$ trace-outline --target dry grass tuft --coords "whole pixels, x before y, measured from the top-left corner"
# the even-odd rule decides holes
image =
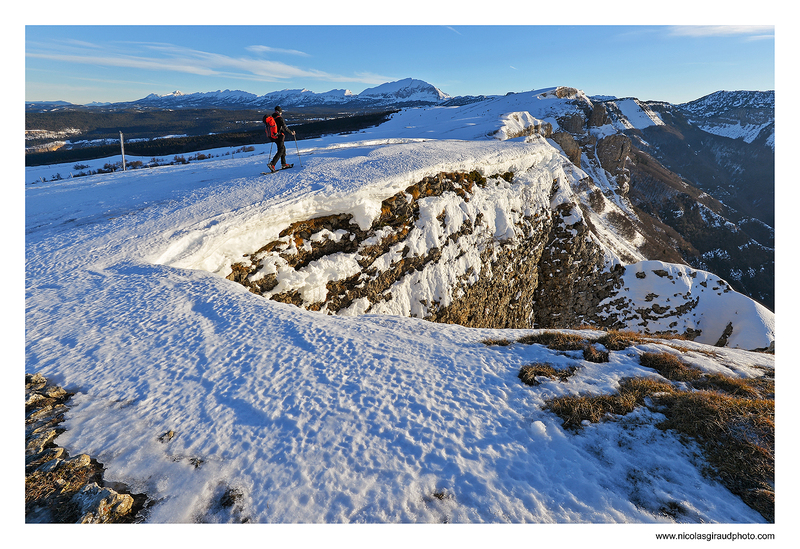
[[[728,489],[742,498],[744,502],[764,516],[770,523],[774,521],[774,400],[749,398],[727,395],[714,391],[698,391],[694,392],[678,392],[657,397],[657,403],[665,407],[666,420],[658,425],[661,429],[671,429],[694,438],[701,446],[714,472]]]
[[[545,408],[555,413],[564,421],[563,427],[573,429],[577,429],[586,421],[594,423],[606,418],[609,414],[622,415],[632,412],[635,406],[644,404],[645,397],[662,392],[670,393],[674,391],[671,384],[648,378],[630,378],[621,381],[618,393],[613,395],[579,396],[569,396],[559,397],[548,401]]]
[[[522,367],[518,375],[519,379],[524,383],[530,386],[536,386],[540,384],[535,377],[547,377],[551,379],[557,379],[564,382],[575,373],[576,367],[571,367],[566,369],[560,370],[554,368],[548,364],[539,363],[535,363]]]
[[[553,412],[563,420],[563,427],[569,429],[579,429],[585,421],[596,423],[601,421],[611,414],[622,415],[632,412],[636,405],[636,397],[632,394],[619,394],[617,395],[578,396],[566,396],[553,399],[546,404],[545,409]]]
[[[697,380],[704,374],[698,369],[689,367],[685,365],[674,355],[666,352],[660,353],[645,353],[640,356],[640,365],[647,367],[652,368],[668,379],[675,381],[692,381]]]
[[[530,334],[517,339],[517,342],[524,344],[540,344],[554,350],[564,351],[581,350],[586,346],[587,342],[585,338],[576,334],[570,334],[563,332],[547,331],[537,334]]]
[[[731,379],[718,375],[695,377],[695,371],[654,353],[652,358],[660,364],[662,374],[671,379],[689,381],[696,390],[692,391],[678,390],[670,383],[650,378],[631,378],[621,381],[618,393],[611,395],[559,397],[548,401],[545,408],[560,416],[566,429],[578,429],[586,422],[600,422],[611,414],[620,415],[630,413],[636,406],[647,405],[647,396],[667,418],[656,426],[663,430],[670,429],[696,440],[703,450],[711,469],[706,473],[717,477],[730,490],[769,521],[774,523],[774,381],[767,378],[753,379]]]
[[[642,334],[630,331],[626,331],[608,330],[607,333],[594,341],[601,344],[611,351],[620,351],[626,349],[632,345],[645,342],[648,339]]]
[[[653,378],[641,377],[623,379],[620,383],[620,392],[626,394],[630,394],[635,397],[637,404],[644,405],[646,397],[664,393],[669,394],[674,392],[673,384]]]
[[[594,345],[586,344],[583,350],[583,356],[584,360],[595,363],[602,363],[609,362],[609,353],[596,348]]]
[[[513,342],[507,339],[503,338],[495,339],[491,338],[487,338],[482,341],[483,344],[487,346],[510,346]]]
[[[734,396],[746,398],[767,398],[771,393],[769,385],[764,383],[762,379],[748,379],[732,378],[719,374],[708,374],[696,382],[692,383],[693,387],[704,390],[722,392]],[[774,390],[774,383],[771,388]]]

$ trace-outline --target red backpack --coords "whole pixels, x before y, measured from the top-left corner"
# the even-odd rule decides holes
[[[265,130],[267,134],[270,139],[276,139],[278,136],[278,130],[277,125],[272,115],[264,115],[263,121],[266,126]]]

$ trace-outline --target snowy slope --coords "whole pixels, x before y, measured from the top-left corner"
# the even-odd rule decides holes
[[[635,315],[631,315],[630,329],[658,333],[673,329],[681,333],[692,331],[702,331],[695,341],[714,346],[725,332],[729,321],[731,332],[724,344],[733,347],[747,349],[766,349],[774,344],[775,323],[774,314],[757,302],[731,289],[727,282],[713,274],[686,266],[654,261],[644,261],[627,266],[621,291],[606,302],[623,299],[631,311],[640,311]],[[647,320],[642,319],[641,310],[648,310]],[[676,310],[686,310],[681,314],[676,314]]]
[[[620,130],[637,129],[640,130],[652,126],[665,125],[658,114],[654,112],[645,104],[636,99],[630,98],[607,102],[607,106],[613,109],[616,108],[621,115],[614,123]]]
[[[278,233],[287,223],[326,213],[347,211],[363,224],[376,216],[380,201],[425,175],[445,170],[518,170],[535,186],[536,175],[579,179],[582,174],[564,171],[558,149],[544,139],[503,141],[486,137],[504,126],[496,115],[522,111],[540,120],[556,117],[556,104],[541,93],[532,93],[527,108],[514,96],[479,107],[403,111],[383,127],[350,136],[303,142],[297,169],[261,177],[268,147],[257,147],[253,155],[26,185],[26,372],[39,372],[77,394],[58,442],[72,454],[89,453],[106,465],[106,479],[123,482],[157,500],[147,516],[150,522],[378,522],[595,522],[672,522],[658,509],[671,501],[681,501],[686,522],[756,523],[764,519],[718,484],[702,476],[698,450],[653,427],[656,414],[641,411],[616,421],[589,426],[578,436],[565,431],[557,417],[541,409],[546,398],[564,394],[613,392],[623,377],[658,374],[638,364],[642,352],[673,349],[666,343],[651,342],[613,353],[611,363],[595,364],[536,345],[485,346],[484,338],[518,337],[531,331],[504,331],[435,324],[398,315],[326,316],[255,296],[224,277],[231,262]],[[759,367],[774,367],[773,356],[726,348],[715,350],[724,360],[712,363],[701,353],[685,353],[683,359],[701,369],[748,377],[760,375]],[[516,379],[520,366],[536,361],[580,368],[568,383],[550,382],[529,388]],[[228,487],[244,495],[237,506],[223,510],[214,504]],[[27,169],[27,183],[69,166]],[[157,441],[169,429],[177,434],[168,444]],[[632,489],[631,474],[648,479]],[[701,343],[681,342],[701,352]]]

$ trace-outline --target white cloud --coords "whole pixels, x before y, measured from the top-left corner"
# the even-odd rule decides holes
[[[368,85],[379,84],[392,80],[392,78],[370,73],[357,73],[347,76],[327,72],[311,68],[305,68],[256,56],[233,56],[188,48],[169,43],[149,42],[118,42],[113,49],[83,42],[71,41],[69,48],[63,43],[53,45],[37,44],[26,52],[27,57],[70,63],[85,64],[96,66],[125,68],[230,78],[252,81],[276,82],[298,78],[321,80],[329,82],[360,82]],[[253,45],[244,49],[255,54],[270,53],[287,53],[303,56],[309,55],[297,50],[286,50],[260,45]]]
[[[38,47],[39,51],[27,51],[26,56],[30,58],[47,59],[62,62],[158,71],[176,72],[207,76],[220,76],[252,80],[275,81],[292,78],[332,79],[337,77],[323,71],[303,68],[276,61],[251,57],[236,57],[182,47],[167,43],[137,43],[127,42],[123,51],[119,49],[113,53],[98,53],[98,48],[86,43],[73,43],[69,50],[61,47],[57,50]]]
[[[269,46],[259,45],[252,45],[245,48],[248,51],[255,53],[273,53],[295,55],[306,57],[310,56],[309,54],[298,50],[275,48]]]
[[[774,26],[726,25],[684,25],[670,27],[671,34],[678,36],[705,37],[718,36],[753,35],[757,35],[763,38],[764,36],[774,37]]]

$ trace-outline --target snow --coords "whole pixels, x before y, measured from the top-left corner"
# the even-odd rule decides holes
[[[709,123],[703,124],[698,124],[698,128],[708,133],[733,139],[741,139],[747,143],[752,143],[759,135],[763,129],[770,126],[771,122],[760,124],[747,124],[743,125],[739,122],[726,124],[713,124]]]
[[[614,102],[621,112],[624,118],[620,122],[624,125],[624,129],[643,129],[647,127],[659,125],[664,125],[659,115],[642,103],[635,99],[630,98],[619,100]]]
[[[755,301],[731,289],[726,282],[712,273],[682,265],[671,264],[658,261],[642,261],[627,267],[623,279],[623,288],[615,298],[622,296],[630,301],[634,310],[644,307],[660,306],[670,310],[671,314],[649,320],[647,330],[654,332],[674,330],[678,333],[684,333],[689,329],[703,331],[694,341],[714,346],[725,330],[730,319],[738,319],[732,325],[733,331],[728,340],[728,347],[748,349],[767,349],[774,343],[775,323],[773,313]],[[675,316],[674,309],[695,303],[684,315]]]
[[[677,500],[688,512],[680,520],[696,523],[762,523],[762,517],[717,483],[701,475],[703,461],[697,448],[653,427],[659,415],[644,410],[573,433],[564,430],[558,417],[542,410],[545,399],[560,395],[613,392],[623,377],[658,374],[638,364],[639,353],[671,347],[654,342],[613,353],[610,364],[591,364],[574,353],[559,353],[537,345],[486,346],[484,338],[516,338],[531,331],[472,329],[406,317],[411,301],[380,314],[361,315],[365,303],[355,302],[348,315],[330,316],[265,299],[224,278],[232,264],[279,234],[290,222],[330,213],[352,213],[363,228],[379,213],[380,201],[424,177],[444,171],[520,172],[516,191],[531,192],[554,177],[569,178],[558,149],[542,138],[503,141],[486,137],[502,127],[505,113],[526,112],[535,120],[553,120],[560,103],[551,95],[533,91],[460,108],[408,109],[382,126],[356,134],[300,142],[297,169],[261,177],[268,147],[256,146],[255,152],[197,162],[30,184],[57,172],[68,173],[69,165],[26,169],[25,238],[26,260],[26,372],[37,372],[77,394],[58,441],[73,455],[87,452],[104,464],[106,480],[123,482],[157,500],[146,519],[154,524],[251,520],[260,523],[673,523],[658,507]],[[513,231],[511,211],[524,215],[510,188],[476,196],[465,211],[445,196],[427,205],[415,244],[426,249],[447,236],[434,217],[444,209],[449,217],[485,214],[497,239]],[[682,357],[700,367],[739,376],[758,376],[757,366],[774,367],[773,356],[725,348],[726,365],[710,364],[701,352]],[[532,362],[581,367],[571,380],[526,387],[516,377],[521,366]],[[316,293],[331,277],[348,275],[349,259],[320,261],[305,279],[286,283]],[[412,282],[433,299],[441,299],[448,272],[422,273]],[[244,494],[234,510],[215,508],[213,500],[227,486]],[[167,444],[157,438],[170,429],[177,435]]]

